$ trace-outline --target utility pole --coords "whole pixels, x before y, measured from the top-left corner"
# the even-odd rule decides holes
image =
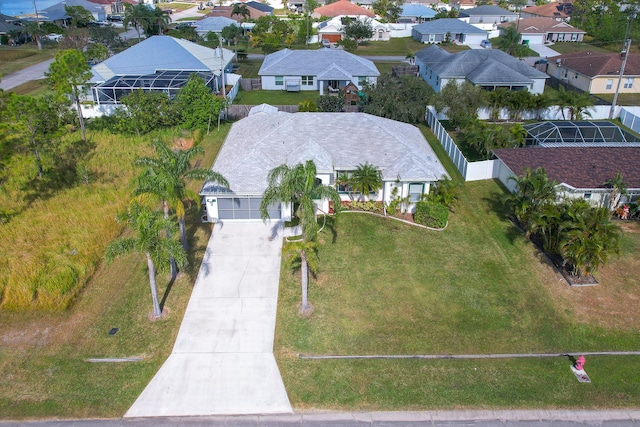
[[[609,115],[609,119],[613,119],[620,88],[622,81],[627,60],[630,53],[631,40],[630,35],[631,23],[634,18],[635,20],[636,14],[634,13],[629,16],[626,30],[625,41],[621,54],[624,55],[620,70],[619,77],[616,88]]]

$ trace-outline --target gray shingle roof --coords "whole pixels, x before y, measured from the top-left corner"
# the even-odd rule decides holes
[[[465,22],[455,18],[444,18],[442,19],[438,19],[414,26],[413,29],[421,34],[444,34],[448,32],[455,34],[485,34],[487,32]]]
[[[459,17],[484,16],[517,16],[517,14],[515,13],[495,5],[484,5],[464,10],[460,10]]]
[[[442,78],[468,78],[473,75],[478,81],[505,82],[519,82],[524,81],[528,82],[532,79],[548,78],[549,76],[500,50],[496,49],[475,49],[463,51],[453,54],[448,53],[438,46],[434,45],[421,50],[416,53],[416,58],[425,64]]]
[[[291,165],[314,159],[319,173],[337,170],[354,170],[358,164],[368,162],[381,168],[384,180],[396,180],[398,176],[404,181],[435,181],[447,175],[444,168],[418,128],[411,125],[363,113],[292,113],[278,112],[272,113],[260,112],[234,123],[212,168],[229,180],[231,192],[241,194],[260,194],[265,190],[267,173],[275,167],[286,162]],[[206,182],[200,194],[209,194],[221,189]]]
[[[232,19],[225,17],[208,17],[195,22],[195,28],[197,32],[221,32],[223,28],[232,25],[239,26],[238,22]]]
[[[292,50],[286,49],[270,54],[266,56],[258,73],[260,76],[267,75],[281,75],[285,76],[308,75],[317,76],[323,73],[330,73],[332,69],[339,69],[348,76],[379,76],[380,74],[373,62],[345,51],[325,48],[317,50]]]

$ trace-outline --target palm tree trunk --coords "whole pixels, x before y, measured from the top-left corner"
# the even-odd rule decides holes
[[[156,280],[155,271],[155,267],[152,259],[150,253],[146,253],[151,291],[153,303],[153,307],[154,317],[157,318],[161,317],[162,312],[159,305],[158,298]]]
[[[175,279],[177,277],[178,271],[175,259],[172,253],[170,253],[170,263],[171,279]],[[163,200],[163,204],[164,218],[167,219],[169,218],[169,206],[166,200]],[[169,229],[166,230],[166,235],[169,240],[171,237],[171,233]]]
[[[300,254],[301,254],[301,278],[302,294],[302,298],[301,311],[305,312],[308,308],[308,267],[306,253],[303,249]]]
[[[189,247],[188,244],[186,229],[186,224],[184,216],[180,218],[179,217],[179,221],[180,237],[182,246],[185,251],[187,251]]]

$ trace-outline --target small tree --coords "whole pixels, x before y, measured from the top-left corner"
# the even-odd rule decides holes
[[[94,20],[93,16],[90,11],[81,6],[72,6],[64,5],[65,12],[71,19],[71,26],[76,28],[80,27],[84,27],[88,24]]]
[[[478,109],[482,106],[486,104],[485,98],[486,92],[480,88],[466,81],[462,84],[458,84],[453,80],[448,82],[443,89],[434,96],[434,108],[439,112],[444,112],[455,127],[460,127],[471,123],[477,119],[478,115]]]
[[[50,64],[49,72],[46,74],[49,85],[59,94],[64,95],[69,95],[76,108],[81,130],[83,141],[86,141],[85,125],[81,107],[81,97],[88,80],[92,77],[91,69],[83,53],[77,50],[71,49],[57,52],[54,62]]]
[[[350,22],[343,27],[344,32],[346,37],[350,39],[355,40],[358,45],[363,41],[369,39],[373,37],[373,30],[371,22],[369,19],[355,19]]]
[[[301,285],[302,295],[300,312],[305,313],[309,311],[308,296],[308,292],[309,272],[315,277],[317,273],[319,264],[318,251],[317,243],[313,241],[306,241],[303,240],[295,242],[290,242],[286,243],[283,249],[283,255],[285,256],[286,264],[289,268],[295,271],[301,269]]]
[[[350,180],[350,184],[353,188],[354,191],[359,193],[359,200],[366,200],[369,194],[379,191],[382,187],[382,173],[379,168],[367,162],[364,164],[359,164],[356,169],[352,174]]]
[[[143,89],[139,88],[121,98],[121,103],[124,108],[118,108],[112,117],[115,122],[115,130],[127,134],[144,135],[154,130],[175,125],[180,118],[168,96],[164,93],[160,92],[145,92]]]
[[[627,191],[628,185],[623,179],[622,173],[618,172],[614,178],[607,180],[604,184],[606,187],[611,189],[610,197],[609,202],[609,211],[614,212],[618,206],[620,202],[621,197],[627,195]]]
[[[430,104],[435,94],[433,90],[423,79],[408,75],[402,76],[398,78],[389,73],[384,73],[377,80],[377,84],[365,84],[361,101],[361,107],[363,112],[407,123],[415,124],[424,122],[426,106]]]
[[[317,106],[320,111],[325,112],[342,112],[344,109],[345,99],[344,94],[341,93],[337,96],[327,95],[323,95],[318,98]]]
[[[147,261],[148,273],[153,305],[153,318],[161,318],[162,312],[158,300],[156,280],[156,269],[161,272],[169,269],[169,255],[172,254],[178,266],[183,268],[187,263],[187,256],[177,240],[166,237],[165,230],[175,228],[175,223],[168,219],[164,219],[160,211],[155,211],[134,202],[129,205],[127,213],[118,218],[120,222],[128,224],[137,235],[132,238],[120,238],[112,242],[108,247],[105,256],[107,263],[111,263],[115,258],[127,253],[136,252],[145,255]]]
[[[217,121],[226,104],[226,99],[213,95],[210,90],[205,84],[204,80],[195,74],[191,74],[186,84],[178,93],[175,99],[175,109],[180,114],[182,126],[188,129],[209,129],[213,120]]]

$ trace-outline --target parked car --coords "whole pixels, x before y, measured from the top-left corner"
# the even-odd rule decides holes
[[[59,34],[49,34],[45,36],[44,37],[48,40],[58,42],[59,42],[62,37],[63,39],[63,35]]]
[[[487,49],[491,49],[492,47],[492,43],[487,39],[485,39],[481,41],[480,46],[483,48]]]
[[[322,47],[326,48],[330,48],[331,46],[331,42],[327,39],[322,39],[321,41]]]

